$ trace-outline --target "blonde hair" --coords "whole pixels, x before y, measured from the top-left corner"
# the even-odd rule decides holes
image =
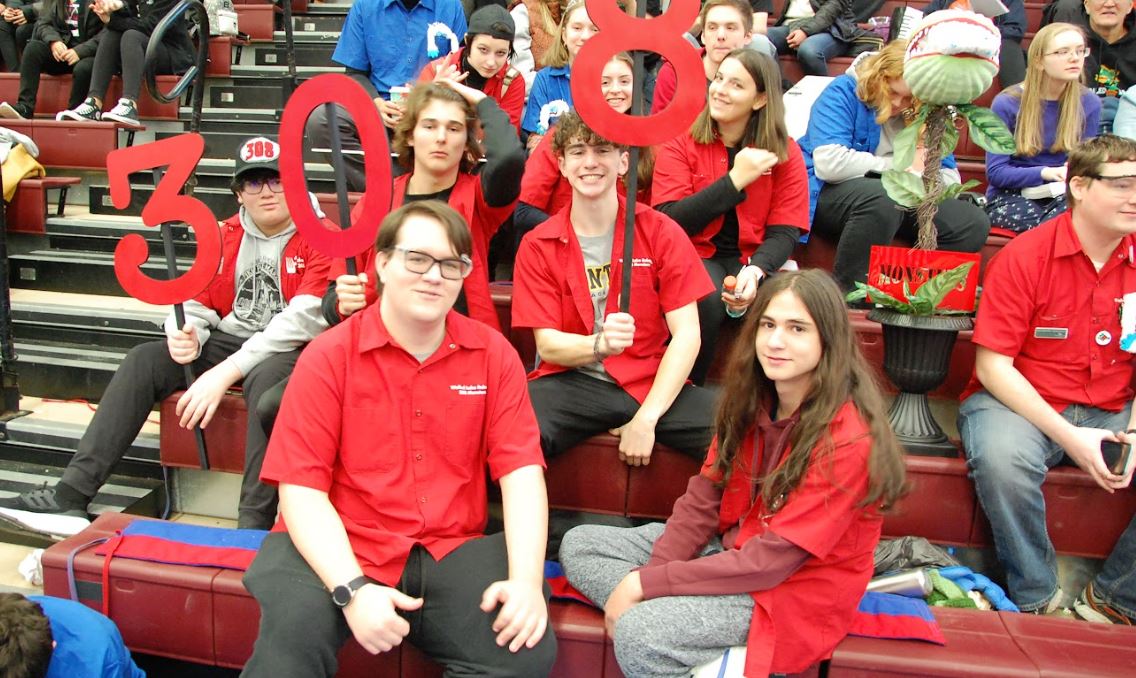
[[[1037,32],[1028,50],[1026,78],[1022,84],[1006,88],[1002,93],[1021,99],[1014,132],[1016,155],[1020,157],[1034,156],[1045,150],[1056,153],[1068,152],[1080,144],[1084,130],[1084,113],[1081,97],[1087,89],[1080,80],[1067,82],[1058,98],[1059,114],[1053,144],[1047,149],[1042,148],[1044,136],[1043,121],[1045,84],[1050,80],[1044,69],[1044,60],[1056,37],[1062,33],[1073,32],[1081,36],[1082,46],[1086,45],[1085,33],[1080,27],[1067,23],[1054,23],[1043,27]],[[1083,65],[1081,79],[1085,78]]]
[[[741,64],[754,81],[757,93],[766,95],[766,104],[759,109],[751,112],[739,144],[740,148],[749,147],[763,148],[775,154],[782,163],[788,158],[788,136],[784,119],[785,115],[781,84],[781,75],[778,67],[769,56],[745,47],[730,52],[723,61],[732,58]],[[708,103],[692,125],[691,134],[695,142],[702,144],[713,143],[718,137],[717,124],[710,115]]]
[[[866,58],[856,69],[857,79],[857,97],[865,104],[877,112],[876,122],[882,124],[898,112],[892,110],[890,80],[903,79],[904,57],[908,42],[902,39],[890,42],[875,54]]]

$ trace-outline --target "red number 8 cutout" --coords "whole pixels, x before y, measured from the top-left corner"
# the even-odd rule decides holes
[[[699,8],[698,0],[672,0],[667,11],[658,17],[647,19],[632,17],[620,10],[614,0],[586,0],[586,8],[589,16],[600,31],[586,42],[577,56],[572,68],[571,87],[574,107],[585,122],[601,136],[615,143],[632,146],[651,146],[676,137],[686,131],[705,104],[705,77],[699,53],[681,36],[695,21]],[[655,52],[667,59],[676,70],[678,84],[675,96],[663,111],[646,117],[617,113],[606,102],[600,94],[603,67],[615,54],[628,50],[641,50]]]

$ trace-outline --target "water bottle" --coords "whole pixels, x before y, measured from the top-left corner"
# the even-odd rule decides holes
[[[736,276],[726,276],[723,281],[723,289],[725,293],[733,295],[736,288],[737,282]],[[745,315],[748,309],[744,307],[739,309],[735,308],[728,304],[725,304],[726,314],[732,318],[739,318]]]

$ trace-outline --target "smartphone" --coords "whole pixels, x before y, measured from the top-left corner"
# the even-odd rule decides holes
[[[1101,441],[1101,451],[1106,465],[1112,474],[1119,475],[1123,475],[1127,467],[1132,451],[1132,445],[1109,441]]]

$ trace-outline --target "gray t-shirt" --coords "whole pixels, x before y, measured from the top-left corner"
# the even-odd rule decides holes
[[[611,252],[613,247],[614,227],[607,234],[599,236],[577,236],[583,255],[587,282],[594,313],[593,333],[600,329],[603,323],[610,285]],[[602,363],[592,363],[578,368],[583,373],[593,377],[609,381],[614,381],[603,368]]]

